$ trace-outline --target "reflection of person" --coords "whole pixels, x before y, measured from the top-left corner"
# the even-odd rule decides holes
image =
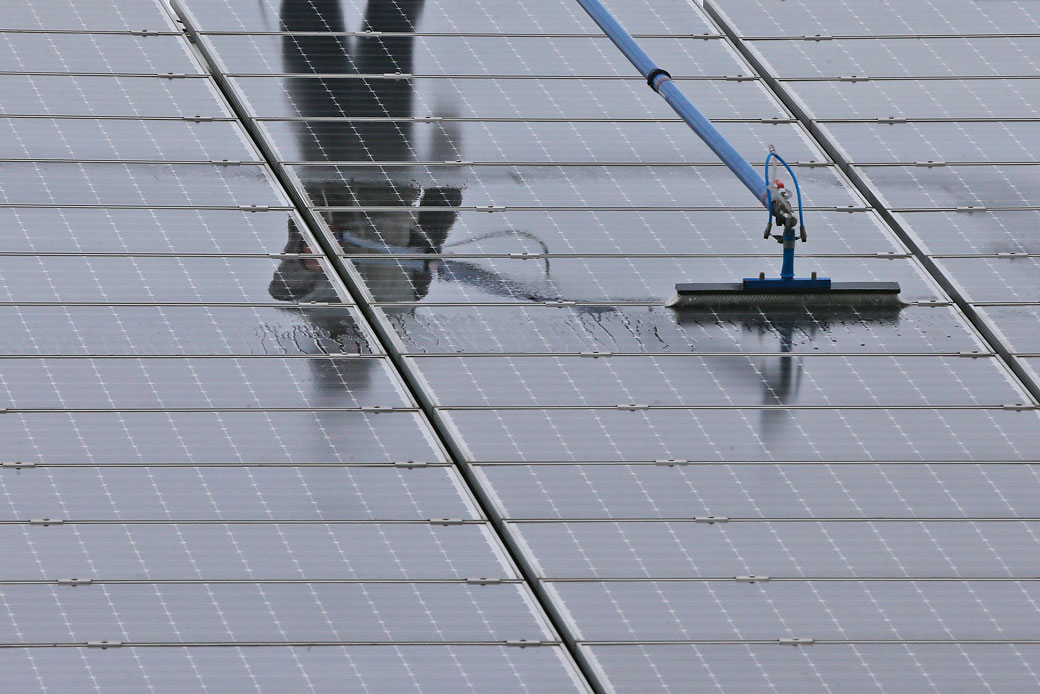
[[[355,208],[402,208],[398,210],[341,209],[324,213],[325,219],[345,254],[413,253],[440,253],[462,200],[459,186],[420,186],[407,162],[417,159],[412,144],[413,88],[410,80],[381,75],[412,72],[414,36],[347,37],[339,0],[282,0],[281,25],[285,32],[321,32],[325,34],[287,35],[283,38],[284,69],[287,73],[344,75],[330,79],[290,78],[288,90],[298,110],[306,118],[337,118],[299,123],[298,138],[302,158],[307,161],[374,162],[402,162],[400,166],[300,166],[302,182],[312,203],[324,207]],[[356,262],[359,274],[386,301],[415,301],[424,297],[431,281],[431,262]],[[332,289],[315,260],[287,259],[281,263],[269,290],[274,299],[286,301],[331,299]],[[413,33],[424,0],[369,0],[361,30],[391,33]],[[286,254],[311,251],[294,223],[290,221]],[[378,75],[370,79],[349,75]],[[349,120],[374,117],[382,120]]]

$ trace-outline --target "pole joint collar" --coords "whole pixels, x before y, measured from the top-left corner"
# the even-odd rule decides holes
[[[670,73],[663,69],[654,67],[656,68],[650,70],[646,77],[648,85],[657,93],[658,89],[657,78],[663,77],[670,80],[671,76]]]

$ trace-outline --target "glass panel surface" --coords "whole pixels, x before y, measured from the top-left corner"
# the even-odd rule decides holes
[[[443,457],[417,414],[405,412],[366,413],[335,411],[306,412],[172,412],[8,413],[0,417],[0,433],[6,442],[5,455],[12,459],[30,462],[77,463],[115,462],[164,463],[242,462],[265,463],[432,461]]]
[[[592,82],[578,79],[461,79],[416,77],[408,81],[414,92],[412,96],[388,94],[385,88],[396,80],[359,80],[374,92],[379,85],[384,87],[378,104],[362,103],[339,104],[329,100],[329,94],[344,90],[337,82],[345,80],[358,82],[359,78],[335,78],[235,77],[230,80],[242,92],[253,115],[260,117],[386,117],[388,112],[421,118],[427,115],[458,118],[487,118],[652,119],[678,120],[674,112],[639,79],[598,79]],[[685,91],[695,96],[709,118],[733,119],[786,118],[786,114],[757,81],[730,82],[714,80],[677,80]]]
[[[1040,121],[1030,122],[912,122],[892,124],[844,123],[828,123],[821,126],[828,137],[840,143],[851,161],[863,163],[907,163],[932,161],[965,162],[1037,163],[1040,156],[1029,143],[1040,137]]]
[[[511,570],[497,549],[487,526],[378,525],[254,524],[220,525],[212,524],[84,525],[48,533],[49,528],[26,528],[10,525],[0,526],[0,536],[5,548],[5,580],[52,580],[58,576],[109,580],[312,581],[371,580],[460,580],[469,577],[515,578]]]
[[[118,358],[102,359],[0,359],[0,381],[3,385],[0,401],[8,409],[168,409],[191,408],[214,409],[409,407],[411,403],[385,360],[364,358],[300,359],[264,358],[242,359]]]
[[[260,35],[213,35],[205,37],[220,56],[222,67],[229,73],[267,74],[288,73],[381,75],[398,71],[416,75],[491,76],[616,76],[629,77],[639,74],[606,37],[564,37],[524,36],[502,37],[418,36],[413,39],[405,37],[358,37],[349,42],[336,35],[293,34],[280,36]],[[660,64],[669,65],[674,77],[738,75],[747,70],[723,40],[646,38],[640,44]],[[384,53],[399,53],[397,46],[409,42],[412,50],[410,63],[393,62],[388,70]],[[292,54],[306,53],[308,64],[302,65],[292,59]],[[548,9],[539,6],[538,13],[542,14]],[[296,27],[293,23],[286,23],[290,31]],[[584,14],[579,5],[576,12]]]
[[[902,225],[924,243],[925,249],[934,254],[961,254],[1040,253],[1040,210],[1018,211],[1002,210],[971,212],[925,212],[901,213],[897,215]]]
[[[86,649],[82,648],[0,649],[0,666],[14,689],[26,692],[42,686],[55,691],[132,692],[146,690],[162,694],[180,694],[186,690],[206,689],[224,694],[254,694],[258,691],[334,691],[345,688],[374,692],[400,692],[414,690],[436,694],[449,694],[466,690],[510,694],[556,694],[567,691],[589,691],[577,681],[573,664],[561,646],[530,648],[490,645],[310,647],[267,646],[232,649],[226,647]]]
[[[190,56],[181,37],[164,35],[147,36],[107,34],[18,33],[0,33],[0,70],[7,71],[49,72],[180,74],[201,72],[199,66]],[[134,3],[146,7],[150,2]],[[168,30],[156,25],[149,28]],[[119,10],[125,9],[120,2]]]
[[[4,115],[157,117],[226,117],[230,115],[222,105],[215,89],[209,80],[195,77],[187,78],[86,76],[75,75],[0,75],[0,87],[4,95]]]
[[[716,163],[718,158],[681,122],[444,122],[422,123],[336,120],[338,121],[265,122],[263,126],[269,137],[278,144],[281,159],[289,161],[343,161],[374,162],[423,161],[441,163],[458,159],[483,163],[533,162],[538,163],[617,162],[678,164],[683,163]],[[799,126],[790,124],[722,123],[718,128],[743,155],[752,161],[763,162],[771,143],[792,162],[822,161],[826,157],[812,146]]]
[[[1034,207],[1038,203],[1032,193],[1039,167],[1035,165],[1010,166],[992,165],[974,166],[946,166],[942,167],[888,166],[881,167],[863,166],[857,168],[878,192],[890,208],[953,208],[970,206],[981,207]]]
[[[279,521],[427,521],[433,518],[475,519],[480,516],[468,499],[464,484],[452,468],[439,466],[398,468],[366,466],[269,467],[112,466],[108,467],[66,467],[59,470],[46,469],[2,470],[4,504],[0,508],[0,519],[17,520],[60,514],[72,520],[118,521],[129,523],[146,520],[227,522],[248,520]]]
[[[0,302],[135,303],[258,303],[314,301],[338,303],[340,298],[318,261],[311,260],[317,267],[299,267],[304,261],[297,259],[280,260],[263,258],[219,257],[92,256],[0,256]]]
[[[0,305],[0,350],[6,355],[100,355],[200,355],[289,356],[335,354],[370,354],[378,351],[355,308],[343,306],[308,307],[304,306],[69,306]]]
[[[774,644],[746,645],[697,644],[693,645],[596,646],[583,648],[609,677],[619,693],[689,691],[710,680],[719,692],[747,694],[825,694],[845,688],[866,694],[914,694],[931,689],[943,692],[982,690],[1001,692],[1025,691],[1038,687],[1037,671],[1040,666],[1040,647],[1022,644],[864,644],[820,644],[795,650]]]
[[[1031,576],[1040,571],[1040,524],[992,522],[769,523],[765,522],[713,524],[693,523],[604,522],[600,523],[525,523],[512,526],[520,533],[542,576],[547,578],[624,579],[660,578],[679,579],[766,576],[772,579],[801,577],[964,578]]]
[[[312,250],[310,238],[300,236],[302,224],[293,213],[282,211],[257,212],[221,209],[18,208],[0,208],[0,222],[5,230],[5,252],[35,252],[219,254],[266,254]]]
[[[675,292],[675,284],[685,282],[737,282],[765,271],[772,275],[777,272],[778,258],[557,258],[547,264],[525,259],[453,259],[432,263],[417,256],[392,260],[370,257],[352,260],[377,302],[408,302],[424,300],[436,303],[473,303],[574,301],[580,303],[644,303],[663,305]],[[799,260],[801,273],[818,272],[821,277],[843,277],[860,281],[899,281],[903,300],[942,300],[942,296],[923,275],[916,265],[905,260],[807,257]],[[351,228],[354,218],[339,222],[334,216],[332,228]],[[385,218],[372,221],[388,224]]]
[[[462,0],[452,3],[421,3],[416,0],[398,0],[390,10],[379,6],[369,11],[364,0],[352,0],[344,3],[343,16],[350,20],[349,30],[340,16],[314,17],[312,11],[288,11],[281,22],[293,24],[297,30],[329,31],[358,30],[369,27],[382,30],[456,33],[475,32],[504,33],[598,33],[596,26],[577,4],[544,5],[534,0],[522,0],[504,6],[484,0]],[[606,5],[631,32],[660,33],[700,34],[715,31],[695,8],[680,0],[663,0],[648,12],[643,3],[630,0],[610,0]],[[201,27],[211,31],[274,31],[279,29],[279,0],[264,0],[259,3],[246,0],[219,0],[218,2],[194,3],[190,7]]]
[[[5,193],[4,202],[23,204],[82,205],[193,206],[199,205],[245,207],[253,205],[274,207],[286,204],[264,168],[258,165],[232,167],[196,164],[37,163],[23,162],[0,163],[0,183]]]
[[[982,4],[971,0],[948,0],[940,5],[933,2],[914,4],[912,11],[908,11],[906,3],[889,1],[878,3],[836,3],[829,0],[811,0],[792,6],[784,0],[721,0],[712,4],[721,9],[744,36],[800,36],[817,34],[850,36],[996,34],[1021,33],[1040,33],[1040,20],[1029,5],[1015,0],[990,0]]]
[[[904,581],[882,583],[846,581],[838,582],[803,581],[746,583],[716,582],[552,583],[547,586],[564,605],[584,641],[692,640],[707,639],[730,640],[796,638],[871,640],[942,640],[1031,639],[1038,610],[1035,601],[1040,588],[1036,582]]]
[[[587,518],[591,519],[728,517],[735,518],[851,518],[863,520],[874,518],[1040,518],[1040,468],[1033,464],[977,464],[750,465],[630,466],[612,465],[480,466],[479,471],[496,491],[496,500],[505,516],[513,518]]]
[[[605,357],[427,358],[414,361],[440,406],[612,406],[626,402],[666,406],[822,406],[886,406],[999,405],[1026,397],[1024,392],[1013,385],[1011,377],[993,360],[956,358],[800,357],[779,354],[771,357]]]
[[[1040,448],[1040,414],[1036,411],[937,409],[907,410],[858,410],[826,409],[805,411],[746,409],[689,410],[531,410],[447,411],[444,415],[462,433],[471,460],[518,461],[642,461],[673,458],[703,461],[743,460],[842,461],[904,460],[937,461],[1030,460]]]
[[[1027,57],[1040,55],[1040,36],[1013,36],[920,38],[912,37],[881,39],[864,36],[859,39],[837,39],[822,41],[787,41],[780,44],[773,41],[749,41],[745,43],[766,60],[772,71],[787,78],[800,77],[840,77],[853,75],[875,77],[933,77],[1039,75],[1040,65]]]
[[[872,120],[878,118],[900,117],[907,118],[1040,118],[1040,79],[980,79],[972,80],[914,79],[910,80],[841,82],[837,81],[807,81],[785,82],[785,87],[791,90],[807,105],[812,116],[819,119],[851,118]]]
[[[637,255],[745,254],[750,250],[766,253],[777,248],[761,237],[765,223],[762,211],[754,210],[609,210],[563,210],[541,211],[507,210],[493,214],[462,209],[457,213],[440,250],[447,255],[502,255],[518,253],[539,254]],[[869,254],[902,251],[880,220],[870,212],[843,212],[816,210],[803,215],[812,243],[798,250],[811,254]],[[367,231],[382,244],[393,245],[393,228],[384,229],[373,225]],[[350,248],[350,253],[365,253],[372,249]]]
[[[318,642],[467,641],[491,642],[509,639],[547,640],[551,637],[519,585],[411,584],[177,584],[171,585],[94,585],[71,590],[63,586],[7,585],[0,588],[0,594],[14,609],[0,618],[0,639],[5,644],[51,642],[72,643],[100,639],[152,643]]]
[[[944,258],[938,261],[943,269],[958,283],[969,301],[988,302],[1040,302],[1040,257],[1023,257],[1021,258]]]
[[[127,3],[110,0],[29,0],[16,3],[7,8],[0,24],[0,29],[25,29],[111,31],[139,31],[145,29],[153,31],[172,31],[173,27],[158,2],[151,0]]]
[[[784,344],[794,353],[955,353],[984,349],[962,318],[948,307],[906,307],[895,316],[864,311],[836,315],[817,310],[765,315],[718,314],[705,316],[675,312],[660,306],[576,306],[554,307],[505,303],[494,306],[443,306],[385,307],[381,309],[410,353],[499,353],[508,352],[575,353],[591,351],[652,353],[779,352]]]
[[[207,162],[227,159],[233,161],[256,161],[257,157],[246,143],[245,135],[236,124],[228,122],[153,121],[65,119],[0,119],[0,158],[21,159],[49,159],[194,161]]]

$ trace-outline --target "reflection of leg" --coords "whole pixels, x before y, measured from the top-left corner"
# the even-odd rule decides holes
[[[418,248],[423,248],[430,253],[437,253],[441,252],[443,244],[458,214],[457,209],[442,211],[424,209],[418,213],[418,227],[413,230],[412,239],[409,245]],[[458,208],[462,201],[462,194],[460,188],[450,187],[432,187],[425,189],[419,204],[421,208],[438,207]]]

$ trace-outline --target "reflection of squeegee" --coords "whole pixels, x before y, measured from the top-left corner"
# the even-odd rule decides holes
[[[795,277],[794,272],[794,251],[796,242],[807,240],[802,218],[801,194],[793,171],[771,148],[766,160],[766,177],[761,176],[736,150],[678,88],[668,72],[659,68],[598,0],[577,0],[591,17],[644,77],[651,88],[661,96],[768,210],[768,224],[764,237],[773,238],[783,244],[783,261],[779,277],[768,277],[764,274],[735,283],[685,283],[676,285],[676,294],[666,305],[677,308],[714,308],[818,306],[846,306],[851,307],[900,306],[899,285],[894,282],[834,282],[824,277]],[[791,192],[779,181],[767,182],[770,161],[774,158],[787,169],[794,183],[798,204],[796,215],[790,202]],[[782,230],[781,235],[770,234],[774,220]]]

